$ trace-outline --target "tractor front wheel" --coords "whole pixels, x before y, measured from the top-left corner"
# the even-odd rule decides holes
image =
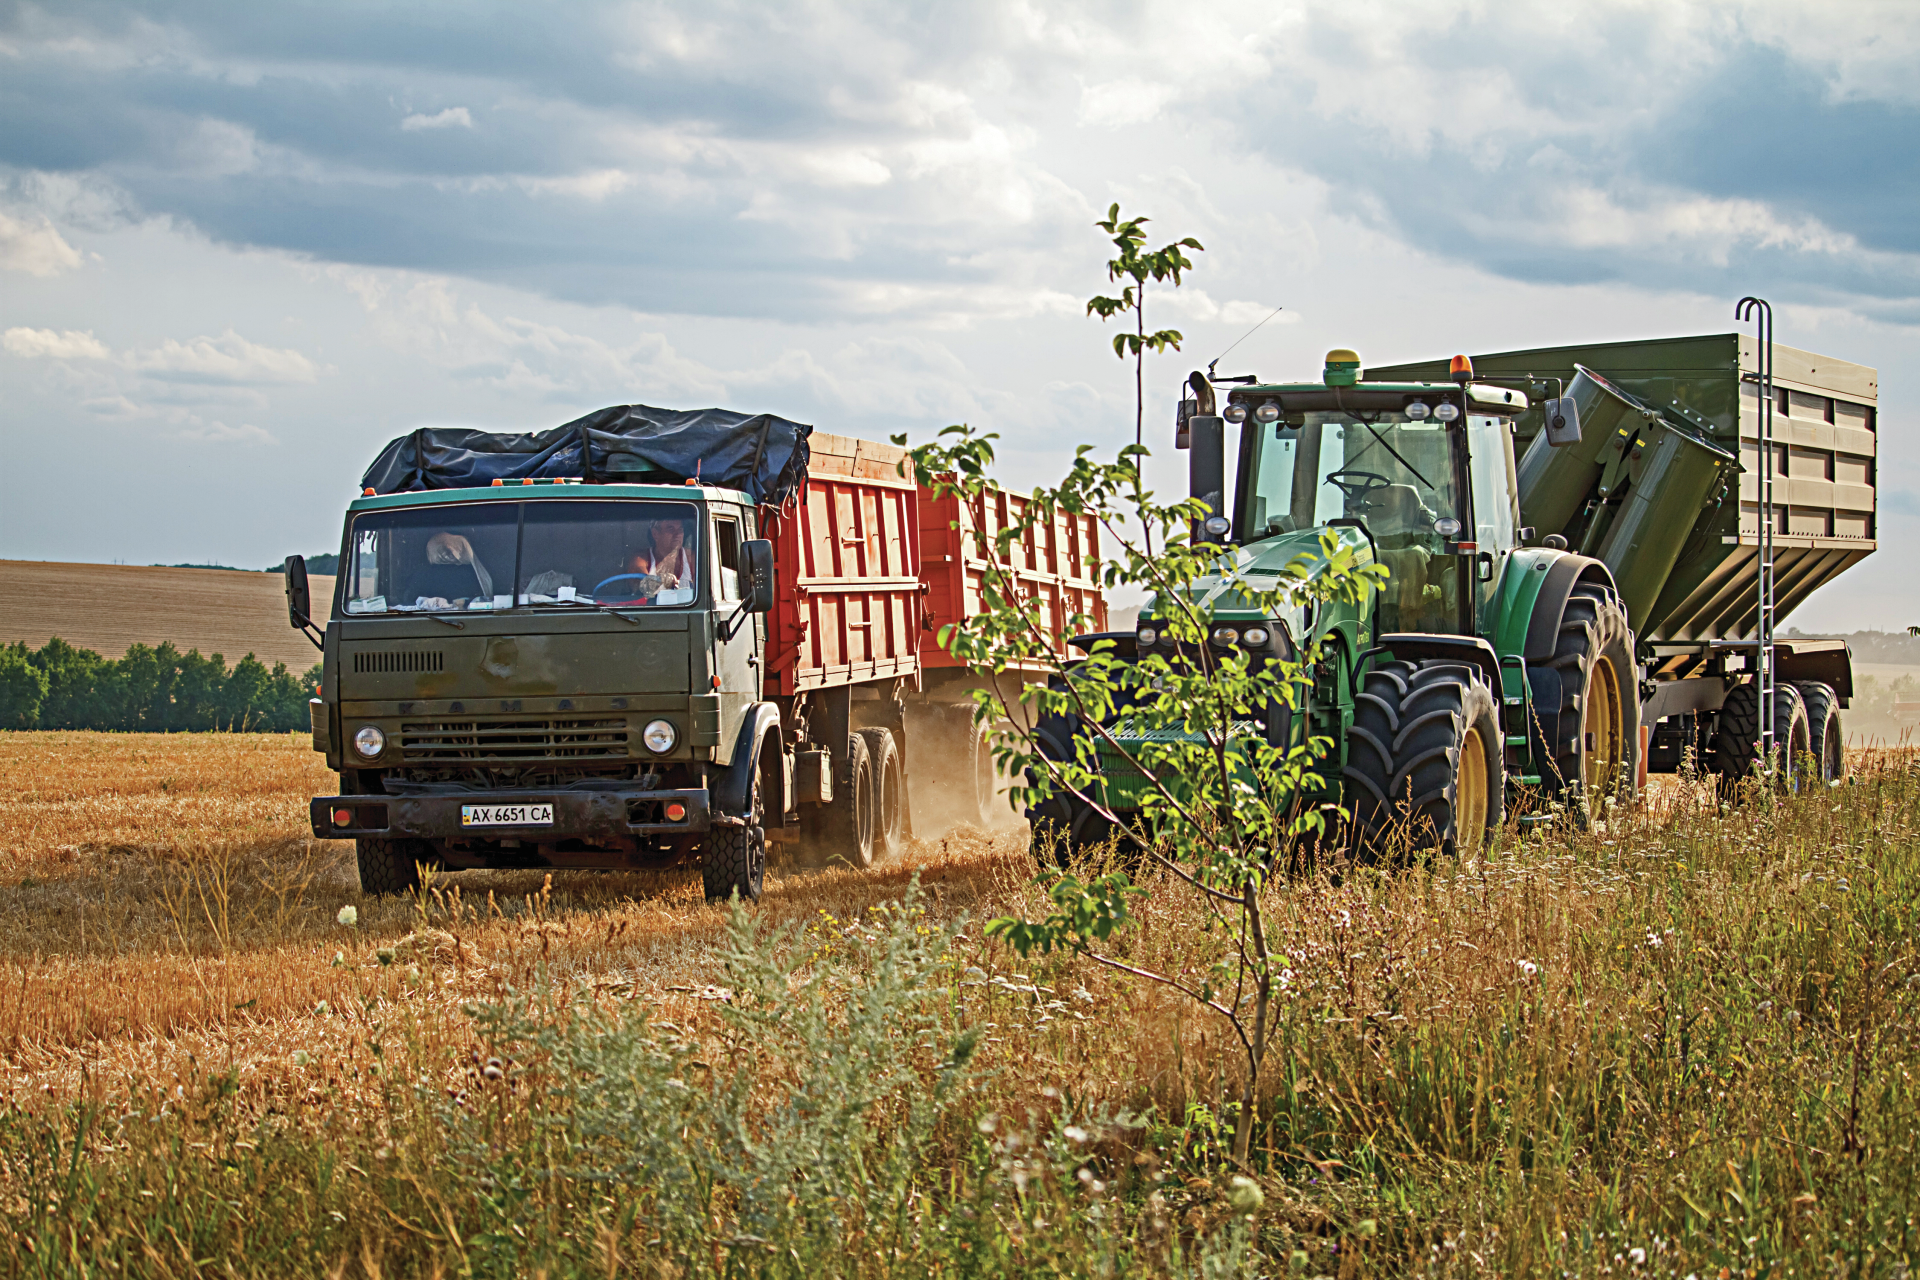
[[[1351,841],[1356,858],[1365,861],[1395,861],[1434,849],[1451,856],[1479,851],[1504,819],[1504,762],[1496,697],[1478,667],[1441,659],[1419,663],[1387,662],[1369,671],[1356,701],[1344,774],[1352,816]]]

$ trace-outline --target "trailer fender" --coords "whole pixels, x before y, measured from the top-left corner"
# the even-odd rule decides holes
[[[712,787],[712,808],[717,813],[739,817],[746,817],[753,771],[761,766],[762,752],[768,749],[779,751],[782,721],[778,707],[771,703],[755,703],[748,708],[737,737],[731,763],[724,772],[717,775]],[[763,781],[762,801],[764,815],[784,815],[793,806],[785,792],[787,775],[783,768],[769,772],[773,793],[766,791],[767,782]]]

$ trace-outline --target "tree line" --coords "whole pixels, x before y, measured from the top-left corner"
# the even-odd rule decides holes
[[[321,679],[318,664],[298,677],[280,662],[270,669],[250,653],[229,670],[222,654],[203,657],[196,648],[183,654],[169,641],[153,647],[135,644],[117,661],[54,637],[36,651],[21,642],[0,649],[0,729],[64,729],[159,732],[200,731],[287,732],[309,726],[308,700]]]

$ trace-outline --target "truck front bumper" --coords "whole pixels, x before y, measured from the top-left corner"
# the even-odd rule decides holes
[[[316,839],[401,838],[489,840],[503,838],[537,845],[573,839],[592,841],[619,838],[672,836],[708,830],[713,823],[707,789],[642,791],[508,791],[441,794],[315,797],[310,803],[310,822]],[[552,823],[469,825],[464,816],[470,806],[497,809],[506,806],[552,806]],[[685,812],[678,821],[668,818],[675,805]]]

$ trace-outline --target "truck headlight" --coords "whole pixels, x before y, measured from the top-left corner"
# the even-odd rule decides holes
[[[665,720],[655,720],[648,723],[643,729],[642,742],[651,752],[664,755],[673,749],[677,741],[677,731],[672,723]]]
[[[371,759],[380,755],[385,745],[385,735],[381,729],[373,725],[364,725],[356,731],[353,741],[356,752],[367,759]]]

